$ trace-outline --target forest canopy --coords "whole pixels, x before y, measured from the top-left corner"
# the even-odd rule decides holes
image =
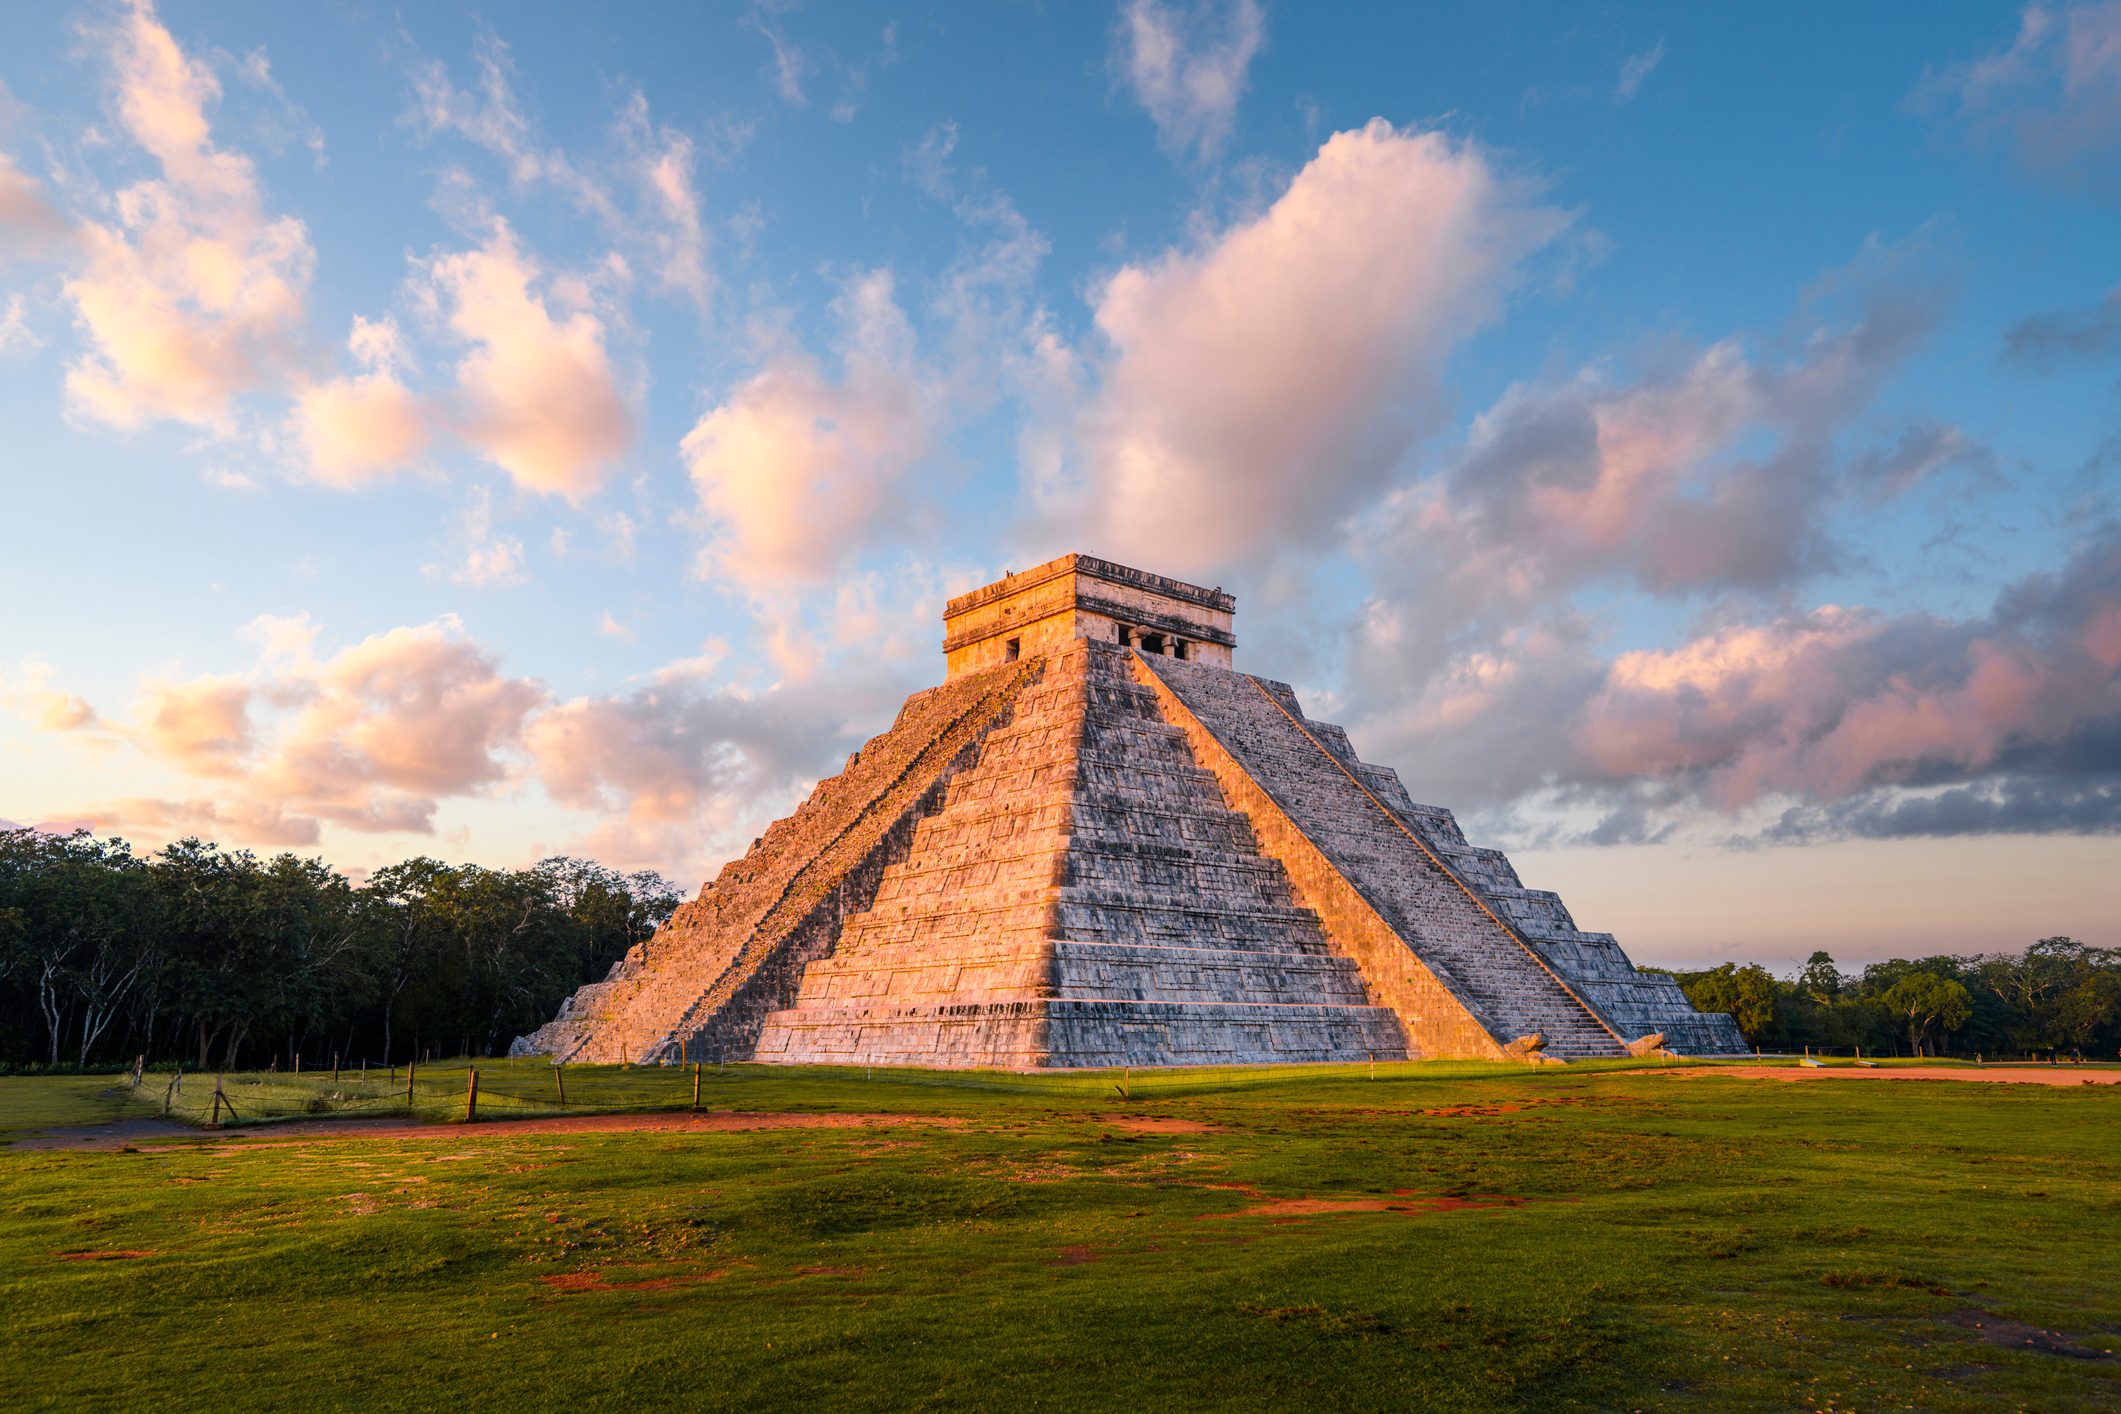
[[[299,1053],[312,1064],[402,1061],[423,1052],[492,1055],[551,1018],[564,998],[649,936],[682,901],[676,889],[654,872],[623,874],[586,861],[556,856],[523,869],[501,870],[415,858],[376,870],[357,886],[321,861],[284,853],[268,859],[187,838],[143,859],[121,840],[12,829],[0,832],[0,1065],[89,1066],[146,1057],[200,1067],[290,1065]]]
[[[1836,1053],[1981,1055],[1992,1059],[2041,1052],[2112,1058],[2121,1047],[2121,949],[2094,948],[2067,936],[2044,937],[2017,954],[1945,955],[1873,963],[1859,973],[1843,974],[1826,951],[1815,952],[1795,978],[1779,979],[1758,964],[1726,963],[1712,969],[1674,974],[1697,1010],[1731,1012],[1749,1042],[1767,1051],[1816,1050]]]

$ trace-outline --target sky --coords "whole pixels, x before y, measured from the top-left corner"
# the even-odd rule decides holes
[[[1379,761],[1648,964],[2010,950],[2052,933],[2121,945],[2121,3],[1887,6],[1085,3],[390,6],[111,2],[0,8],[0,821],[320,856],[352,874],[416,854],[509,867],[565,851],[696,887],[940,675],[943,599],[1071,550],[1233,591],[1241,669],[1284,680]]]

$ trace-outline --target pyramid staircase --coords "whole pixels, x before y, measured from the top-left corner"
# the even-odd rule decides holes
[[[807,963],[833,949],[843,917],[865,908],[886,865],[904,853],[918,819],[936,808],[951,777],[975,758],[980,741],[1008,715],[1018,689],[1038,672],[1035,662],[963,676],[909,698],[892,728],[853,753],[841,774],[821,782],[796,813],[776,823],[647,940],[614,965],[607,979],[581,988],[546,1027],[516,1042],[510,1053],[584,1062],[647,1062],[748,1057],[766,1014],[789,1003]]]
[[[868,912],[847,920],[837,951],[811,965],[793,1006],[766,1019],[758,1059],[1023,1067],[1347,1060],[1404,1057],[1407,1042],[1391,1010],[1372,1004],[1355,963],[1334,954],[1315,914],[1295,903],[1285,869],[1267,855],[1129,667],[1133,654],[1113,646],[1081,640],[1048,659],[1045,673],[1021,694],[1010,722],[984,739],[977,764],[953,777],[943,809],[919,822],[908,855],[887,868]]]

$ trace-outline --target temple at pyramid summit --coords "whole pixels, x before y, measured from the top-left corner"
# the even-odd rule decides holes
[[[514,1053],[581,1062],[717,1060],[1024,1068],[1352,1061],[1441,1057],[1564,1061],[1663,1050],[1696,1056],[1745,1049],[1731,1017],[1695,1012],[1670,976],[1637,971],[1610,934],[1581,932],[1556,894],[1525,887],[1502,852],[1470,845],[1448,809],[1415,803],[1393,770],[1363,762],[1341,728],[1308,717],[1290,686],[1237,671],[1231,595],[1087,556],[1070,554],[949,601],[944,614],[945,681],[908,699],[895,720],[599,981],[583,987]]]

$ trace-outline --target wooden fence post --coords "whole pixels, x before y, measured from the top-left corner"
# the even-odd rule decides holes
[[[475,1120],[478,1085],[478,1071],[473,1067],[469,1072],[466,1100],[465,1122],[471,1122]]]
[[[696,1062],[694,1068],[691,1109],[695,1111],[699,1108],[701,1085],[701,1066]]]
[[[176,1072],[167,1088],[162,1113],[165,1118],[170,1114],[173,1104],[173,1097],[180,1085],[182,1077],[181,1061],[179,1061]]]
[[[558,1094],[558,1101],[563,1107],[566,1103],[564,1085],[563,1063],[556,1060],[553,1067]]]
[[[297,1050],[293,1055],[293,1073],[298,1078],[301,1072],[300,1061],[300,1054]]]
[[[334,1084],[339,1083],[340,1077],[340,1062],[339,1055],[335,1050],[332,1054],[332,1079]]]
[[[411,1113],[413,1109],[416,1061],[408,1061],[408,1080],[406,1094],[407,1113]]]

